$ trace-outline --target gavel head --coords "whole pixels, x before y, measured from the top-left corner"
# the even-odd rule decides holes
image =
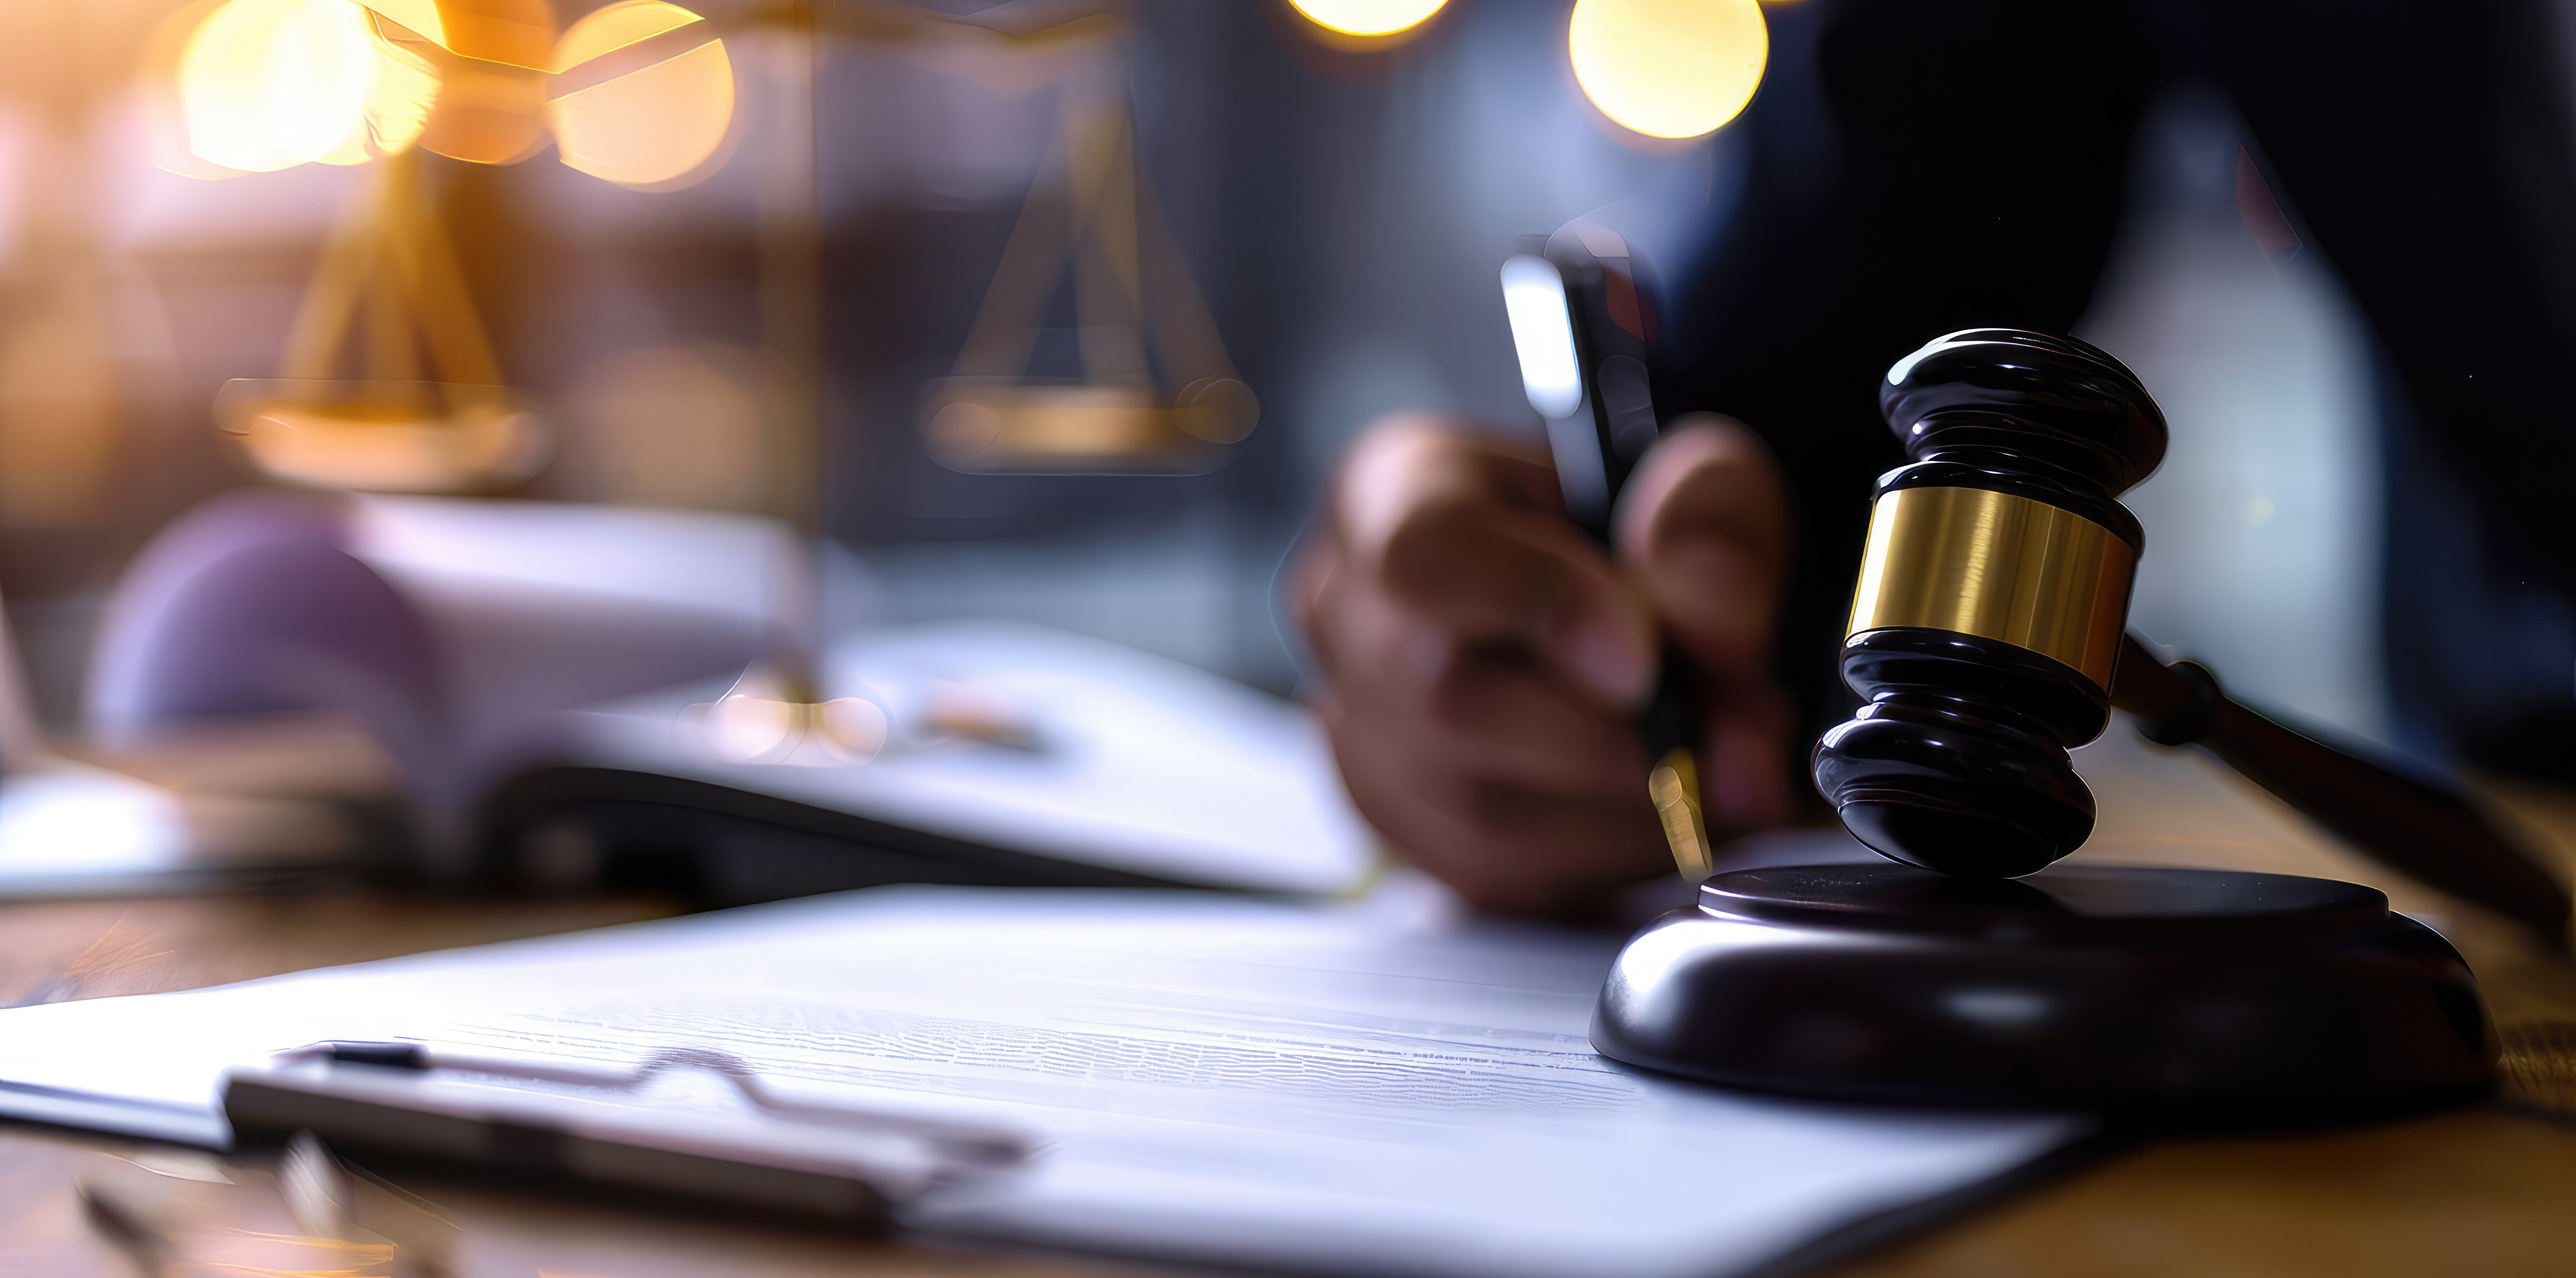
[[[1945,335],[1896,363],[1881,388],[1881,411],[1914,460],[1881,477],[1841,664],[1844,680],[1867,704],[1820,739],[1813,758],[1814,780],[1855,836],[1891,859],[1955,875],[1993,878],[2031,874],[2079,847],[2093,830],[2095,804],[2067,753],[2102,733],[2142,535],[2138,520],[2114,498],[2154,470],[2168,442],[2163,416],[2136,377],[2115,359],[2082,341],[2016,330],[1978,329]]]

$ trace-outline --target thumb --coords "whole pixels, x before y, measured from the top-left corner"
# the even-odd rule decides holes
[[[1643,459],[1622,496],[1614,527],[1622,559],[1681,649],[1722,681],[1765,674],[1790,556],[1787,493],[1767,448],[1742,424],[1711,414],[1695,414],[1678,421]]]

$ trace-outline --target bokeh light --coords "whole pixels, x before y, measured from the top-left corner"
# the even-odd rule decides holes
[[[1734,118],[1752,99],[1768,59],[1767,29],[1757,0],[1577,0],[1569,25],[1569,53],[1579,83],[1592,102],[1615,122],[1639,133],[1658,138],[1690,138],[1711,132]]]
[[[862,698],[842,698],[820,703],[795,702],[753,692],[734,692],[709,705],[691,707],[714,754],[730,763],[863,765],[874,760],[888,744],[891,723],[881,706]]]
[[[436,99],[438,82],[426,69],[405,62],[371,36],[367,12],[348,0],[232,0],[208,15],[189,38],[178,67],[177,88],[190,151],[199,158],[228,169],[261,173],[309,162],[355,164],[402,149],[419,137]]]
[[[558,87],[547,108],[564,164],[615,183],[642,186],[669,183],[699,169],[723,144],[733,115],[736,92],[729,56],[698,14],[662,0],[622,0],[583,17],[566,32],[556,50],[553,70]]]
[[[737,694],[722,698],[707,708],[705,726],[709,741],[719,756],[731,762],[755,762],[783,752],[794,740],[799,727],[800,706],[774,698]]]
[[[1307,18],[1330,31],[1345,35],[1370,38],[1390,36],[1417,26],[1444,7],[1446,0],[1290,0],[1294,7]]]

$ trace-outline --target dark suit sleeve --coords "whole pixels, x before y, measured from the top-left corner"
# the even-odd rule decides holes
[[[2030,0],[1815,0],[1772,8],[1774,58],[1759,97],[1739,126],[1752,134],[1744,191],[1706,258],[1684,270],[1672,298],[1662,403],[1668,411],[1713,410],[1741,418],[1769,441],[1790,477],[1797,506],[1798,563],[1778,651],[1781,672],[1814,727],[1839,719],[1849,703],[1834,668],[1876,475],[1904,459],[1876,411],[1876,385],[1891,362],[1933,336],[1965,327],[2002,325],[2065,333],[2084,311],[2108,257],[2123,204],[2129,143],[2146,93],[2128,34],[2111,7]]]
[[[2546,6],[2526,0],[2201,0],[2182,35],[2181,57],[2205,67],[2235,102],[2307,244],[2335,266],[2367,319],[2425,436],[2471,491],[2490,554],[2515,576],[2534,576],[2576,596],[2576,541],[2562,519],[2566,478],[2576,472],[2576,425],[2550,389],[2576,362],[2576,159],[2557,35]]]

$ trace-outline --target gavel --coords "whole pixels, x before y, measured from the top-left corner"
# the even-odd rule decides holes
[[[1813,775],[1852,833],[1888,861],[1737,869],[1703,881],[1694,906],[1659,918],[1627,942],[1603,985],[1590,1037],[1600,1053],[1632,1065],[1718,1084],[1856,1101],[2086,1108],[2165,1121],[2264,1125],[2417,1110],[2484,1096],[2495,1084],[2499,1045],[2473,973],[2447,940],[2366,886],[2305,876],[2179,867],[2054,865],[2091,835],[2095,805],[2068,752],[2102,734],[2118,705],[2155,741],[2200,746],[2378,860],[2565,940],[2569,898],[2456,792],[2314,741],[2235,704],[2201,666],[2162,663],[2124,627],[2143,530],[2116,498],[2154,471],[2168,440],[2162,415],[2130,369],[2080,340],[1982,328],[1943,336],[1895,364],[1881,389],[1881,408],[1913,459],[1880,480],[1840,668],[1865,705],[1817,744]]]
[[[1880,387],[1881,411],[1912,459],[1880,479],[1840,667],[1864,706],[1821,738],[1813,755],[1814,780],[1856,838],[1893,860],[1959,877],[2006,878],[2032,874],[2078,848],[2093,830],[2095,803],[2067,753],[2104,732],[2114,705],[2133,714],[2143,735],[2165,745],[2195,744],[2373,859],[2444,891],[2526,922],[2562,948],[2568,940],[2571,897],[2455,789],[2330,746],[2230,700],[2207,668],[2187,660],[2168,666],[2124,627],[2144,530],[2117,498],[2156,469],[2168,442],[2165,419],[2137,377],[2116,359],[2081,340],[2006,329],[1970,329],[1940,337],[1895,364]]]

